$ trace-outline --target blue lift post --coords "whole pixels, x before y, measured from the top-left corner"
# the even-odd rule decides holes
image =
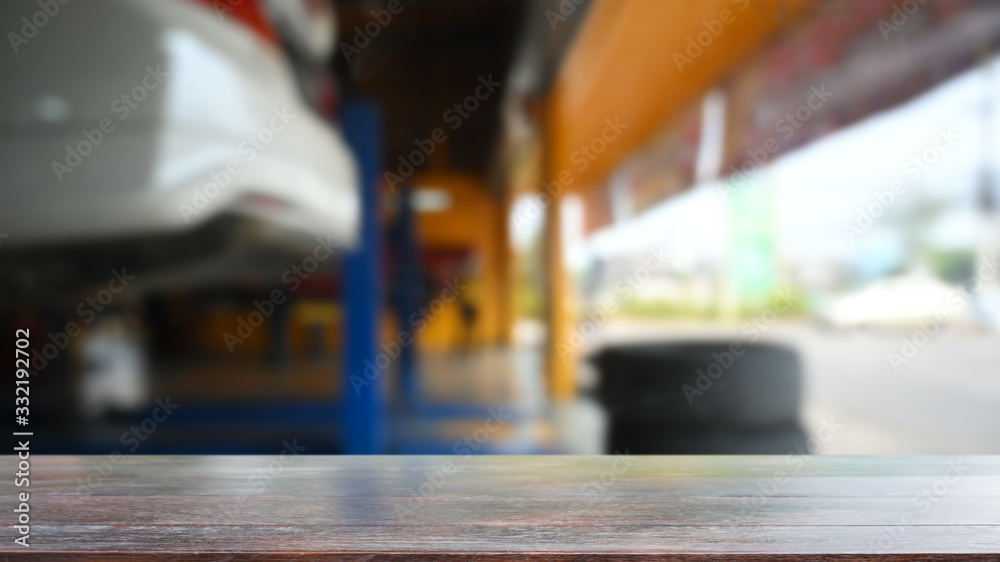
[[[389,430],[391,426],[384,381],[386,373],[381,372],[376,362],[380,349],[380,321],[382,317],[382,230],[379,200],[379,190],[383,166],[380,110],[374,103],[363,101],[352,101],[342,106],[342,125],[345,137],[354,152],[359,167],[361,184],[361,223],[359,245],[345,258],[343,297],[345,306],[343,396],[343,453],[348,454],[384,454],[389,452]],[[415,346],[404,347],[395,364],[401,371],[402,415],[424,420],[484,419],[493,414],[488,406],[461,404],[426,404],[419,395],[419,370]],[[412,192],[403,194],[397,231],[400,257],[400,291],[398,305],[400,313],[420,309],[420,270]],[[395,438],[399,453],[452,453],[454,444],[426,441],[402,431]],[[508,452],[539,452],[516,443]],[[515,420],[523,418],[526,413],[507,406]],[[409,312],[406,319],[400,318],[402,330],[409,326]],[[405,430],[407,420],[399,418],[400,430]]]
[[[344,264],[344,302],[345,310],[343,390],[344,416],[342,444],[344,454],[383,454],[388,452],[388,425],[383,376],[375,363],[379,349],[382,300],[382,252],[379,198],[380,175],[383,169],[381,117],[378,105],[367,101],[353,100],[342,105],[342,124],[345,137],[355,156],[359,170],[360,188],[360,227],[358,244],[346,258]]]
[[[414,336],[411,329],[413,325],[412,318],[419,313],[423,290],[419,251],[417,240],[416,221],[414,205],[413,186],[408,185],[403,187],[399,197],[398,223],[395,230],[399,264],[399,291],[397,307],[400,330],[411,330],[410,336]],[[418,362],[416,345],[402,346],[399,359],[401,393],[404,407],[411,411],[419,399]]]

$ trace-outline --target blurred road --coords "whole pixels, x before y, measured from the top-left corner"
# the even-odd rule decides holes
[[[810,432],[829,416],[843,426],[820,453],[829,454],[1000,454],[1000,334],[987,334],[953,328],[944,330],[929,338],[923,347],[913,346],[917,353],[895,370],[890,364],[889,353],[901,353],[905,338],[913,335],[911,331],[889,332],[870,331],[844,332],[828,331],[806,323],[778,324],[765,331],[760,340],[792,345],[802,353],[806,379],[806,395],[802,420]],[[660,339],[712,339],[727,340],[740,338],[740,327],[703,324],[643,323],[610,324],[591,344],[595,346],[617,341]]]

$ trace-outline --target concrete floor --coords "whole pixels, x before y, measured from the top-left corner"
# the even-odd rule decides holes
[[[805,394],[801,419],[811,435],[828,418],[843,426],[819,451],[824,454],[939,454],[962,453],[1000,454],[1000,335],[951,329],[935,335],[910,361],[893,371],[887,354],[899,351],[904,338],[913,332],[832,332],[807,323],[779,323],[770,327],[760,340],[781,343],[798,348],[804,362]],[[526,413],[490,434],[487,448],[496,452],[555,452],[594,454],[603,452],[606,417],[599,405],[585,397],[556,405],[547,400],[541,353],[542,331],[536,326],[519,326],[517,344],[512,348],[485,348],[469,354],[422,354],[421,394],[429,404],[478,405],[482,411],[458,416],[417,416],[405,423],[405,431],[451,446],[485,426],[488,409],[506,405]],[[219,368],[211,378],[194,372],[169,380],[161,395],[213,397],[203,386],[210,384],[231,399],[235,388],[243,394],[289,398],[337,396],[340,385],[335,375],[339,362],[333,357],[277,377],[263,369],[234,368],[239,384],[221,384]],[[588,341],[581,358],[604,345],[641,340],[739,339],[740,327],[703,323],[621,322],[609,324]],[[594,371],[582,359],[579,370],[582,387],[596,380]]]

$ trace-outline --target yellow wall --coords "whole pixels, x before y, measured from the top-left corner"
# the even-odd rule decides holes
[[[480,264],[478,281],[470,294],[477,296],[478,312],[471,340],[476,345],[502,343],[508,334],[501,324],[511,322],[502,312],[503,301],[501,291],[504,287],[502,261],[507,258],[499,239],[506,234],[499,221],[506,220],[506,208],[500,199],[494,200],[486,187],[473,178],[461,175],[432,173],[425,175],[413,183],[415,187],[442,189],[450,193],[452,204],[446,211],[420,213],[417,217],[417,228],[420,248],[469,249],[479,256]],[[340,349],[342,310],[340,303],[306,300],[293,304],[291,329],[289,334],[291,351],[298,356],[307,350],[310,338],[309,325],[314,324],[325,326],[324,341],[327,349]],[[425,331],[416,335],[418,344],[424,349],[451,350],[460,348],[466,341],[459,300],[450,303],[443,303],[443,307],[426,325]],[[220,334],[236,330],[236,317],[245,316],[255,309],[246,305],[237,307],[222,307],[199,310],[199,340],[204,347],[222,355],[229,354]],[[268,348],[269,322],[256,329],[237,349],[238,356],[264,357]],[[386,310],[383,317],[382,336],[384,341],[396,340],[401,332],[394,311]],[[384,198],[389,199],[394,196],[387,189]]]
[[[499,244],[500,229],[497,221],[506,219],[499,201],[491,196],[485,185],[468,176],[440,173],[430,173],[419,178],[414,184],[418,188],[444,189],[451,195],[452,203],[450,208],[442,212],[422,213],[418,215],[417,227],[420,246],[428,248],[467,248],[473,250],[480,258],[480,275],[477,288],[472,291],[478,298],[478,314],[472,340],[474,344],[491,344],[500,341],[504,334],[499,325],[502,319],[499,294],[502,289]],[[459,305],[458,301],[446,306],[445,310],[429,324],[418,340],[423,347],[430,349],[453,349],[461,345],[463,328]]]

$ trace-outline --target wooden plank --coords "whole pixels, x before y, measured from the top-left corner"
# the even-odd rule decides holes
[[[0,550],[2,559],[165,559],[188,560],[388,559],[417,554],[433,560],[472,555],[497,559],[593,557],[725,560],[799,559],[1000,560],[1000,456],[924,457],[585,457],[561,456],[287,457],[284,466],[276,456],[179,457],[127,456],[110,463],[107,457],[31,456],[31,549],[8,542]],[[12,514],[18,490],[9,478],[0,483],[0,511]],[[16,460],[5,456],[0,467],[13,475]],[[17,536],[8,519],[1,522],[10,538]]]
[[[390,525],[506,525],[512,519],[539,525],[550,523],[579,526],[629,524],[633,525],[714,526],[724,522],[742,526],[782,525],[899,525],[902,515],[910,513],[918,525],[979,525],[1000,521],[1000,498],[990,503],[978,497],[947,496],[915,506],[911,497],[769,497],[753,504],[744,497],[676,497],[651,499],[647,496],[575,496],[526,498],[514,495],[473,497],[443,493],[412,503],[413,508],[397,512],[395,505],[408,505],[406,497],[318,497],[306,504],[301,496],[258,495],[238,496],[201,496],[195,501],[180,495],[143,496],[141,502],[123,502],[122,496],[95,496],[73,500],[86,508],[88,522],[97,525],[212,525],[221,522],[231,525],[274,525],[274,513],[294,513],[296,525],[364,525],[375,519]],[[33,496],[32,513],[41,521],[55,525],[78,523],[78,513],[67,509],[67,500],[61,496]]]
[[[876,550],[875,541],[891,536],[886,528],[874,526],[835,527],[788,526],[752,527],[589,526],[585,527],[519,524],[513,522],[507,526],[304,526],[137,526],[117,527],[84,525],[58,526],[38,525],[35,538],[47,544],[36,551],[107,553],[119,551],[144,552],[309,552],[467,554],[496,553],[662,554],[702,553],[707,554],[867,554]],[[968,560],[976,553],[996,555],[997,533],[988,534],[976,526],[920,526],[906,529],[901,537],[885,544],[895,554],[960,554],[955,560]]]
[[[268,494],[317,497],[409,497],[427,478],[415,475],[405,478],[358,477],[347,487],[347,479],[324,479],[320,477],[281,477],[268,483]],[[868,496],[872,495],[909,497],[935,482],[937,477],[864,477],[790,478],[768,496]],[[215,476],[205,477],[194,474],[180,474],[176,476],[154,476],[128,482],[128,486],[110,486],[107,481],[98,481],[88,495],[98,496],[203,495],[244,495],[253,485],[248,474],[233,478]],[[621,480],[601,493],[609,496],[648,495],[652,485],[658,497],[753,496],[762,492],[758,485],[760,478],[675,478],[666,483],[654,481]],[[548,483],[538,480],[499,478],[490,481],[490,495],[523,495],[525,487],[552,486],[547,495],[578,494],[582,487],[598,477],[596,473],[591,476],[580,475],[561,481]],[[993,477],[976,476],[963,478],[963,485],[949,490],[949,496],[991,496],[1000,502],[1000,483]],[[439,490],[439,494],[477,494],[483,491],[482,481],[454,476]],[[75,480],[63,480],[58,482],[45,481],[35,492],[38,496],[49,494],[72,496],[79,495],[80,483]]]

